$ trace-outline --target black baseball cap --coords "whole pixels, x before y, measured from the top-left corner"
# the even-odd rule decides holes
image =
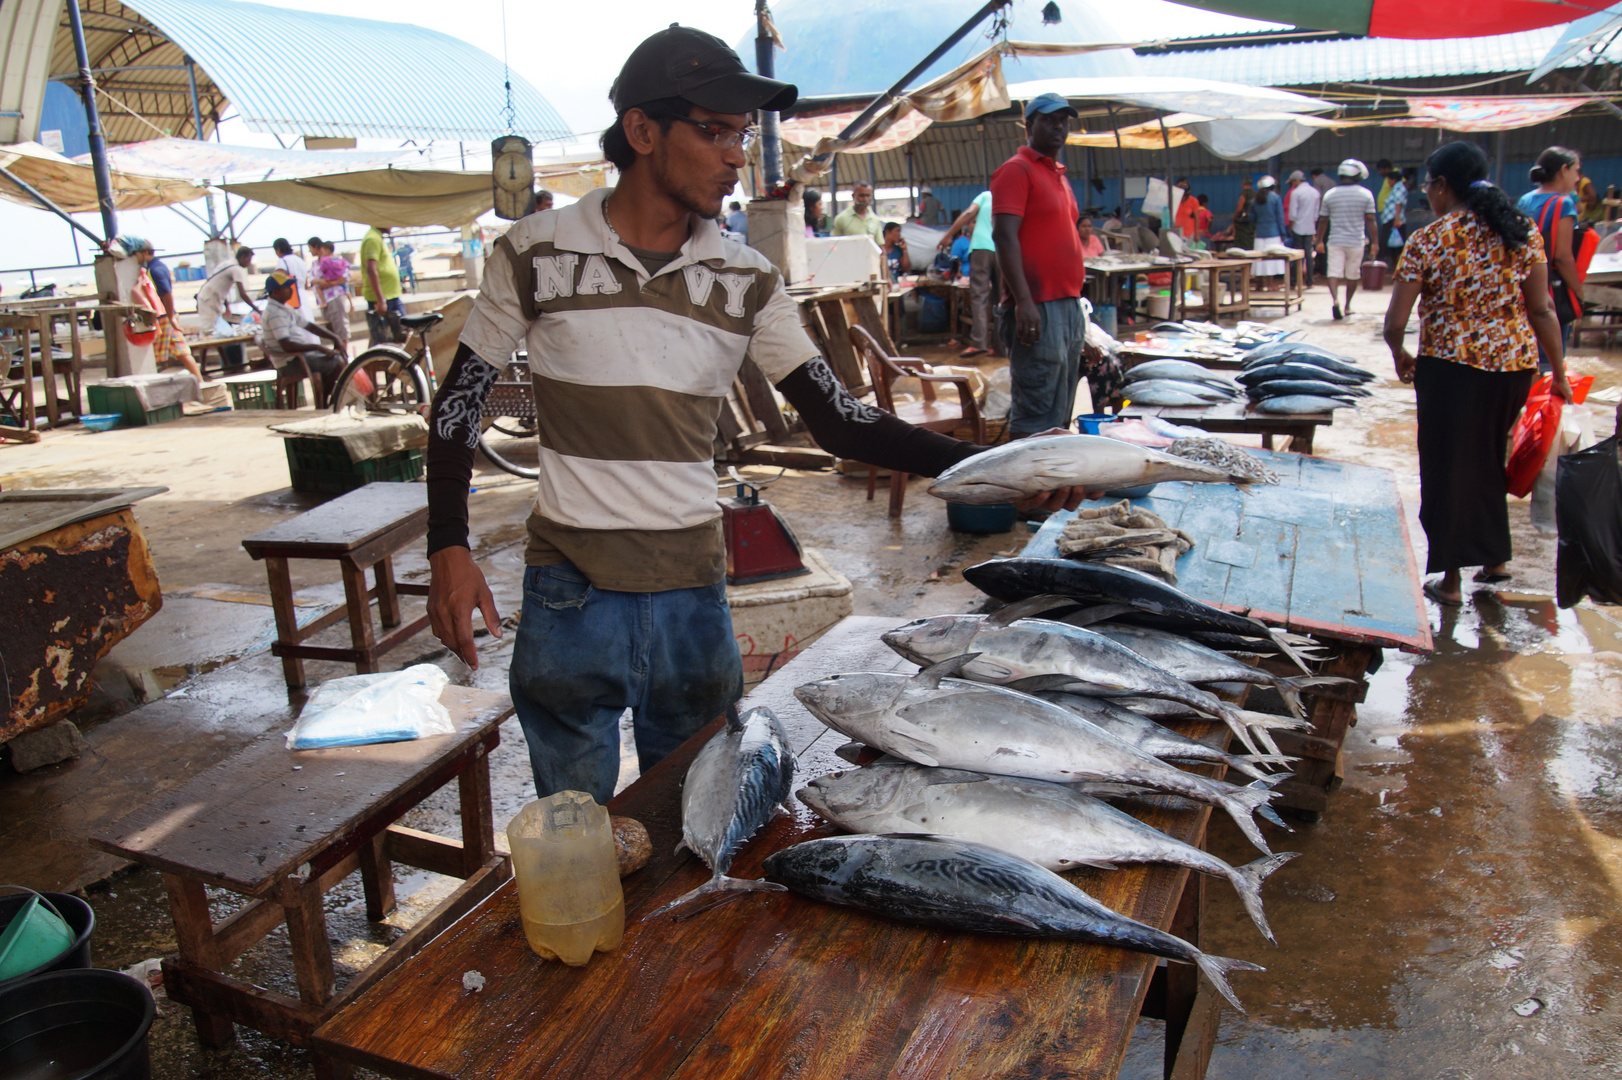
[[[627,59],[609,94],[617,114],[622,115],[631,108],[662,98],[680,98],[718,114],[740,114],[762,109],[781,112],[797,100],[796,86],[749,73],[736,53],[721,39],[699,30],[674,24],[642,41]]]

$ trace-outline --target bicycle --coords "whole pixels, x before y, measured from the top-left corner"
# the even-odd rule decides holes
[[[443,314],[434,312],[403,316],[399,323],[409,331],[405,344],[409,347],[414,336],[420,339],[415,351],[395,344],[374,345],[363,351],[337,375],[330,397],[332,411],[336,413],[351,405],[360,405],[373,414],[415,412],[426,417],[435,387],[432,357],[426,334],[428,329],[443,320]],[[527,361],[521,352],[510,359],[486,398],[481,412],[478,448],[493,465],[514,475],[532,480],[539,475],[535,399]]]

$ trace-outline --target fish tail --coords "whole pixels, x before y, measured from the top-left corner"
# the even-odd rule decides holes
[[[783,885],[767,881],[735,878],[718,874],[700,886],[678,897],[650,914],[649,919],[666,914],[678,908],[689,906],[708,897],[716,897],[713,902],[705,904],[700,908],[682,915],[680,919],[689,918],[709,908],[728,901],[746,892],[769,891],[786,891]]]
[[[1229,877],[1253,923],[1268,941],[1276,945],[1276,940],[1264,913],[1260,889],[1262,882],[1273,873],[1299,854],[1292,852],[1280,852],[1233,869]]]
[[[1248,757],[1228,754],[1223,756],[1222,760],[1229,767],[1245,775],[1258,780],[1267,778],[1271,775],[1257,767],[1263,765],[1273,765],[1284,766],[1299,760],[1295,757],[1279,754],[1265,754]]]
[[[1305,675],[1303,676],[1281,677],[1274,683],[1274,687],[1297,717],[1306,719],[1306,711],[1300,695],[1302,691],[1316,687],[1352,685],[1353,680],[1337,676],[1319,675]]]
[[[1265,731],[1282,730],[1293,730],[1302,731],[1311,730],[1313,725],[1309,722],[1297,717],[1290,717],[1258,712],[1253,710],[1240,710],[1239,715],[1246,725],[1254,729]]]
[[[1264,967],[1248,962],[1204,953],[1195,950],[1192,960],[1222,996],[1242,1014],[1247,1012],[1235,995],[1227,980],[1227,974],[1232,971],[1266,971]]]
[[[1290,640],[1292,636],[1278,628],[1267,627],[1268,634],[1281,654],[1285,656],[1305,674],[1312,674],[1311,670],[1295,647],[1295,643]]]
[[[1263,780],[1251,786],[1224,792],[1220,797],[1220,803],[1239,828],[1258,850],[1267,855],[1273,854],[1253,816],[1256,812],[1273,798],[1275,793],[1267,785],[1269,781]]]
[[[1208,706],[1211,711],[1215,711],[1220,718],[1251,754],[1262,754],[1262,750],[1255,742],[1240,709],[1227,703],[1214,699],[1216,704]],[[1276,745],[1268,748],[1269,753],[1279,753]]]

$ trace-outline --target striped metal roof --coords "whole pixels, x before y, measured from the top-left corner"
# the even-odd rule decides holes
[[[1475,38],[1412,40],[1361,38],[1227,47],[1156,54],[1147,51],[1138,58],[1142,74],[1169,74],[1262,86],[1313,86],[1329,83],[1374,83],[1392,80],[1467,76],[1525,71],[1534,69],[1560,37],[1561,26],[1512,34]]]
[[[96,77],[102,93],[101,115],[110,142],[134,142],[165,135],[206,139],[219,119],[234,110],[253,131],[278,135],[472,141],[506,135],[504,75],[500,60],[464,41],[422,27],[221,0],[80,0],[92,69],[111,69]],[[534,87],[514,74],[515,131],[534,140],[566,136],[569,126]],[[77,66],[64,20],[52,50],[51,76],[76,74]],[[199,132],[193,122],[188,73],[181,67],[188,59],[195,64],[203,123]]]

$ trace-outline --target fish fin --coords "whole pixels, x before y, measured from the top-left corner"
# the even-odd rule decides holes
[[[1128,798],[1148,794],[1156,794],[1156,790],[1139,785],[1101,781],[1083,780],[1064,785],[1073,791],[1096,798]]]
[[[1268,780],[1260,780],[1247,787],[1225,790],[1219,797],[1220,804],[1254,846],[1264,854],[1269,855],[1273,854],[1253,817],[1259,807],[1266,805],[1275,795]]]
[[[1239,714],[1247,726],[1253,729],[1264,731],[1304,731],[1313,729],[1310,722],[1293,716],[1285,716],[1240,709]]]
[[[1057,674],[1046,674],[1027,677],[1003,684],[1007,688],[1030,694],[1034,694],[1044,691],[1062,690],[1068,687],[1082,685],[1079,681],[1072,676]]]
[[[680,854],[683,850],[694,851],[688,844],[684,835],[675,846],[672,850],[672,855]]]
[[[1079,628],[1084,628],[1097,623],[1139,610],[1134,605],[1120,604],[1102,604],[1063,617],[1062,621]]]
[[[994,916],[1002,921],[1009,923],[1031,932],[1037,932],[1043,929],[1039,924],[1029,918],[1014,912],[1004,911]]]
[[[727,730],[734,733],[743,731],[743,724],[737,709],[735,702],[728,705],[725,712],[727,722],[726,724]]]
[[[678,908],[689,906],[708,897],[716,898],[699,908],[678,917],[678,922],[749,892],[786,891],[785,887],[774,882],[735,878],[723,875],[717,875],[700,886],[678,897],[650,914],[647,918],[651,919],[668,913]]]
[[[1083,606],[1083,602],[1072,598],[1050,594],[1043,594],[1010,604],[986,616],[986,624],[993,626],[1007,626],[1020,619],[1031,617],[1057,609]]]
[[[1300,758],[1279,754],[1262,754],[1247,757],[1239,755],[1226,755],[1222,760],[1229,767],[1255,780],[1270,779],[1277,774],[1268,773],[1258,767],[1264,765],[1287,766]]]
[[[1281,653],[1293,663],[1305,674],[1312,674],[1311,670],[1295,648],[1294,643],[1288,640],[1289,635],[1275,627],[1268,627],[1266,631]]]
[[[1234,993],[1227,980],[1227,974],[1234,970],[1261,971],[1267,970],[1258,965],[1244,961],[1207,954],[1195,949],[1193,957],[1194,962],[1219,993],[1243,1015],[1247,1012]]]
[[[1115,870],[1119,868],[1118,864],[1106,861],[1088,860],[1077,860],[1073,861],[1067,860],[1061,872],[1066,872],[1084,867],[1102,870]]]
[[[979,657],[981,653],[964,653],[925,667],[914,676],[914,680],[930,688],[938,688],[943,678],[961,675],[963,668]]]
[[[862,759],[871,750],[867,745],[857,741],[850,741],[835,749],[836,756],[852,764],[863,765]]]
[[[1215,712],[1252,755],[1263,753],[1254,740],[1237,707],[1212,696],[1210,705],[1206,708],[1206,712]],[[1270,752],[1276,753],[1278,748],[1274,747]]]

